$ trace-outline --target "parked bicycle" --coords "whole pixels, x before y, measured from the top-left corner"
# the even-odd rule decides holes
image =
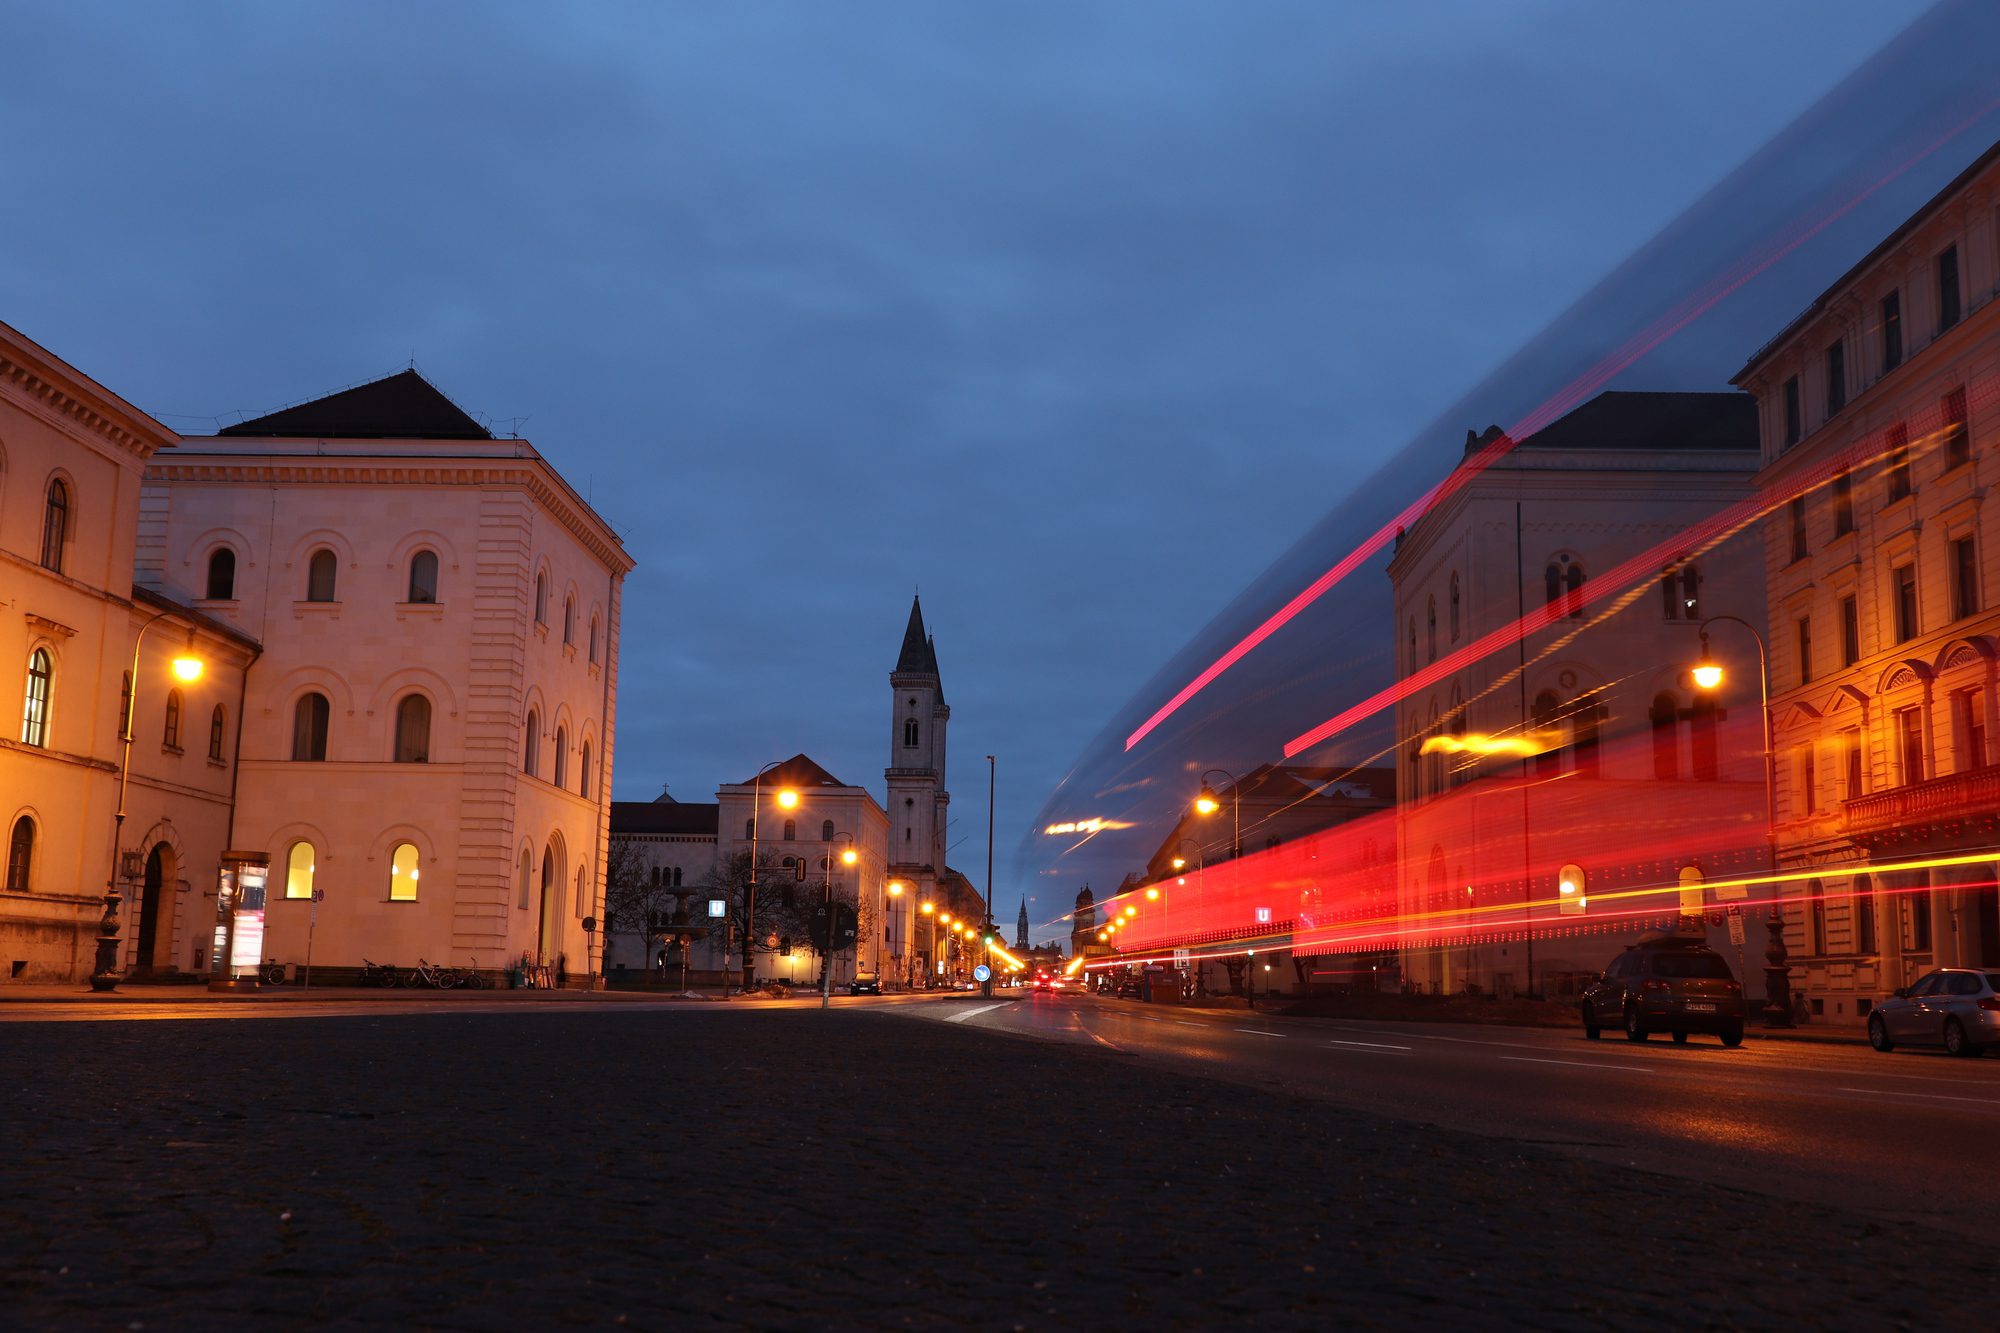
[[[378,964],[364,958],[364,966],[359,981],[361,985],[387,988],[397,986],[401,981],[400,975],[394,964]]]
[[[461,977],[457,969],[446,966],[433,966],[420,957],[417,967],[406,976],[403,984],[413,987],[428,986],[438,989],[447,989],[459,984]]]
[[[285,984],[286,978],[286,965],[267,959],[260,970],[259,979],[262,984],[276,986]]]

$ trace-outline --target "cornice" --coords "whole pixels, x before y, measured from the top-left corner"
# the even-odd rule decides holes
[[[603,520],[576,505],[546,462],[536,457],[508,458],[469,458],[313,455],[219,455],[177,450],[172,455],[154,455],[145,479],[170,484],[258,485],[437,486],[523,489],[544,506],[595,556],[618,575],[629,573],[635,563]]]
[[[62,424],[73,426],[104,439],[143,461],[156,450],[171,445],[178,436],[54,358],[34,356],[32,344],[22,345],[0,335],[0,378]]]

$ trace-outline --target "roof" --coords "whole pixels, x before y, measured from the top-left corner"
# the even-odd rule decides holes
[[[298,438],[491,439],[493,435],[411,368],[389,376],[223,428],[217,433],[222,436]]]
[[[1761,347],[1755,351],[1732,379],[1731,384],[1741,384],[1766,360],[1795,333],[1825,310],[1836,293],[1840,292],[1881,257],[1893,249],[1980,173],[2000,157],[2000,141],[1995,142],[1819,295],[1811,304]]]
[[[914,597],[908,624],[895,670],[895,674],[939,675],[933,640],[927,635],[921,612],[920,599]]]
[[[1648,452],[1703,451],[1757,452],[1759,441],[1754,398],[1743,392],[1673,392],[1605,391],[1515,445],[1516,449],[1540,451],[1597,450]],[[1469,453],[1476,442],[1468,439]]]
[[[719,821],[717,803],[683,803],[668,800],[648,802],[611,802],[610,829],[612,834],[661,834],[717,836]]]
[[[234,641],[260,655],[262,651],[261,641],[240,628],[166,596],[158,590],[135,584],[132,589],[133,600],[157,608],[220,637]]]
[[[843,787],[848,785],[801,752],[760,776],[727,786],[751,787],[760,784],[765,787],[813,788],[826,786]]]

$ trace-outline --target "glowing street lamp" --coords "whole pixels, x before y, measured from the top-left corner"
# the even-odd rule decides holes
[[[1161,896],[1159,888],[1156,885],[1152,886],[1148,886],[1145,892],[1146,899],[1150,902],[1157,902]]]
[[[774,760],[763,765],[753,779],[753,804],[750,822],[751,848],[745,903],[741,988],[747,992],[754,986],[754,950],[759,818],[761,807],[761,779],[764,774],[782,765],[786,761]],[[786,808],[794,808],[798,802],[798,793],[790,788],[782,788],[777,794],[777,803]]]

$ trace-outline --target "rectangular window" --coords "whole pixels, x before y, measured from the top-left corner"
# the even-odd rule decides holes
[[[1841,599],[1842,665],[1853,666],[1859,660],[1861,653],[1858,617],[1858,599],[1852,595]]]
[[[1978,689],[1963,689],[1952,694],[1952,708],[1955,726],[1958,771],[1965,772],[1984,767],[1986,763],[1986,738],[1984,716]]]
[[[1954,244],[1938,255],[1936,262],[1939,319],[1938,328],[1940,333],[1955,326],[1961,316],[1961,303],[1959,273],[1959,258],[1957,248]]]
[[[1798,677],[1800,685],[1809,684],[1813,679],[1812,642],[1810,616],[1797,618]]]
[[[1838,413],[1845,405],[1846,399],[1844,339],[1836,339],[1828,348],[1826,354],[1826,413],[1830,417]]]
[[[1892,503],[1908,497],[1912,492],[1907,428],[1899,423],[1889,431],[1885,460],[1888,501]]]
[[[1854,946],[1857,953],[1864,955],[1873,955],[1877,950],[1876,934],[1875,903],[1873,895],[1869,888],[1870,877],[1861,876],[1856,879],[1856,889],[1852,900],[1851,913],[1854,924]]]
[[[1816,786],[1815,747],[1809,743],[1799,748],[1797,769],[1799,784],[1799,809],[1802,814],[1810,815],[1816,812]]]
[[[1843,759],[1845,768],[1845,795],[1847,800],[1855,800],[1865,794],[1864,767],[1861,734],[1858,729],[1848,729],[1841,734]]]
[[[1909,914],[1911,947],[1914,952],[1929,952],[1932,947],[1931,899],[1929,894],[1920,894],[1905,898],[1905,907]]]
[[[1809,551],[1807,539],[1807,509],[1805,497],[1801,496],[1793,499],[1789,507],[1791,546],[1791,560],[1795,562],[1807,558]]]
[[[1953,619],[1962,619],[1977,613],[1980,608],[1977,561],[1975,542],[1971,535],[1951,541],[1949,549],[1952,581]]]
[[[1835,537],[1853,533],[1855,526],[1852,492],[1852,478],[1850,472],[1844,471],[1833,477],[1831,486],[1834,514]]]
[[[1945,470],[1949,471],[1970,461],[1966,390],[1961,386],[1947,395],[1942,402],[1942,450]]]
[[[1783,388],[1784,431],[1783,447],[1789,447],[1798,443],[1802,434],[1802,424],[1799,381],[1796,375],[1786,379]]]
[[[1893,716],[1903,785],[1910,785],[1924,781],[1924,764],[1921,708],[1898,709]]]
[[[1885,374],[1899,366],[1903,358],[1903,342],[1899,291],[1892,291],[1882,299],[1880,304],[1883,370]]]
[[[1916,576],[1914,563],[1895,567],[1893,574],[1893,589],[1896,641],[1901,644],[1918,636],[1919,628]]]

